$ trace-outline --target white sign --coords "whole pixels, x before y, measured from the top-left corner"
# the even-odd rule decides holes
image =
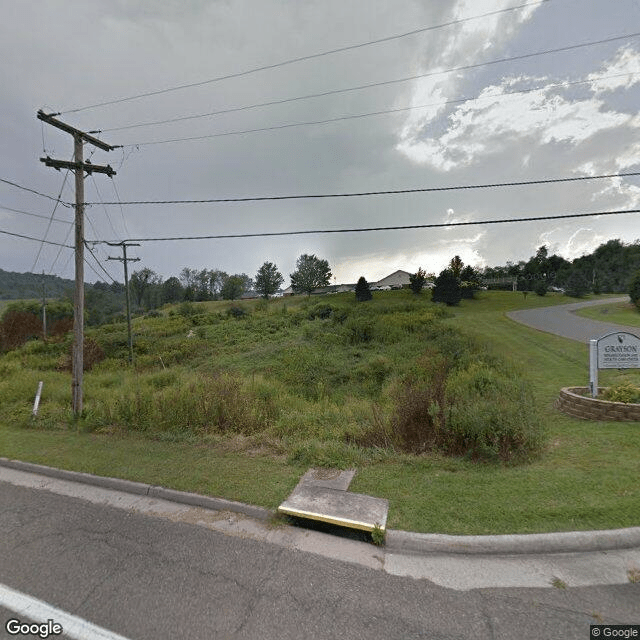
[[[612,368],[616,369],[631,368],[640,368],[640,338],[628,332],[615,332],[602,337],[597,341],[598,361],[598,369]]]

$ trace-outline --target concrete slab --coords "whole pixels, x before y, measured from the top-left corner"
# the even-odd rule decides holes
[[[388,508],[388,500],[325,487],[303,484],[299,484],[294,491],[278,508],[279,512],[288,515],[316,520],[342,526],[372,532],[377,525],[383,532],[386,527]]]
[[[314,486],[346,491],[356,473],[356,469],[343,470],[319,468],[311,468],[303,475],[294,491],[301,486]]]

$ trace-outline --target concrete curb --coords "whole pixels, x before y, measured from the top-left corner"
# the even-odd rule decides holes
[[[0,457],[0,466],[59,479],[82,483],[132,494],[158,498],[183,504],[221,511],[228,511],[240,513],[259,520],[267,520],[273,516],[274,512],[264,508],[224,499],[205,496],[137,482],[54,468],[38,464],[19,461]]]
[[[425,534],[387,529],[385,552],[390,553],[418,555],[461,554],[494,555],[568,553],[607,551],[640,547],[640,526],[626,529],[514,535],[460,536],[440,534]],[[0,466],[59,479],[87,484],[132,494],[158,498],[182,504],[220,511],[236,512],[262,521],[270,519],[277,513],[268,509],[225,499],[205,496],[137,482],[71,471],[0,457]]]
[[[418,554],[538,554],[607,551],[640,547],[640,527],[623,529],[567,532],[538,534],[479,535],[461,536],[438,534],[423,534],[388,529],[386,537],[386,550],[391,553]]]

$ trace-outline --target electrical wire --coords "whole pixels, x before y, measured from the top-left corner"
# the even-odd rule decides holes
[[[221,239],[284,236],[318,234],[348,233],[418,229],[443,228],[482,225],[529,222],[548,220],[555,220],[640,213],[639,209],[598,212],[578,213],[555,215],[472,221],[406,225],[359,228],[325,229],[254,233],[236,234],[223,234],[200,236],[161,237],[149,238],[131,238],[124,242],[149,242]],[[107,243],[107,241],[95,241],[98,242]]]
[[[107,209],[103,206],[104,211],[112,231],[117,236],[118,234],[113,224]],[[103,201],[99,190],[98,185],[93,175],[91,175],[92,180],[97,194],[100,201]]]
[[[63,181],[61,188],[53,208],[48,224],[43,237],[43,242],[48,235],[51,225],[53,221],[54,215],[59,205],[62,201],[60,200],[66,184],[69,175],[69,171],[67,168]],[[35,272],[35,267],[37,263],[44,245],[41,244],[36,255],[33,265],[32,264],[31,272]]]
[[[47,215],[38,214],[18,209],[11,208],[4,205],[0,204],[0,210],[8,211],[10,212],[17,213],[48,220],[64,224],[71,225],[73,224],[73,222],[56,218],[52,218]]]
[[[224,109],[198,114],[132,124],[123,126],[91,131],[92,134],[104,133],[174,123],[261,108],[334,95],[421,79],[435,73],[446,73],[450,72],[445,70],[373,83],[315,93]],[[480,95],[480,96],[458,98],[440,102],[374,112],[346,117],[363,117],[405,111],[433,106],[443,105],[475,100],[491,96]],[[539,89],[587,84],[591,84],[594,80],[583,80],[579,81],[567,81],[539,86],[534,88],[506,91],[499,95],[507,95],[531,92]],[[603,80],[624,76],[635,75],[639,72],[626,72],[597,78]],[[119,145],[119,147],[142,146],[149,143],[136,143],[138,144]],[[450,71],[457,71],[462,68],[457,68]],[[309,124],[319,124],[314,122]]]
[[[106,269],[99,260],[94,253],[88,242],[85,241],[84,245],[87,250],[94,259],[96,263],[113,283],[117,282]],[[96,275],[100,276],[91,266],[85,257],[85,262],[92,270]]]
[[[345,46],[321,52],[298,57],[275,63],[220,76],[206,80],[138,94],[134,95],[61,111],[57,115],[75,113],[92,109],[172,92],[201,86],[221,81],[248,75],[326,56],[395,40],[418,34],[435,30],[520,9],[543,4],[550,0],[538,0],[533,2],[497,10],[474,16],[467,17],[436,25],[421,28],[398,34],[364,42]]]
[[[26,239],[46,244],[58,246],[73,249],[74,247],[70,245],[67,245],[51,241],[43,240],[29,236],[24,235],[11,232],[4,230],[0,230],[0,233],[12,236]]]
[[[129,233],[124,213],[124,209],[121,203],[121,199],[116,185],[116,181],[112,179],[111,182],[113,186],[116,196],[118,202],[120,207],[121,215],[124,229],[126,234],[129,235]]]
[[[72,205],[59,199],[37,191],[27,187],[25,187],[14,182],[10,181],[6,179],[0,178],[0,182],[7,184],[20,189],[40,196],[61,204],[68,207]]]
[[[196,204],[227,203],[308,199],[339,198],[407,194],[495,188],[585,181],[600,179],[639,176],[640,171],[620,173],[544,179],[524,181],[450,186],[362,192],[273,196],[203,199],[198,200],[126,201],[96,203],[91,201],[84,204],[90,206],[100,204],[106,206],[121,205]]]

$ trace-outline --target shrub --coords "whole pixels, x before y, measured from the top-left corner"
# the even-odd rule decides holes
[[[227,316],[237,318],[242,318],[248,315],[247,311],[244,308],[236,306],[232,306],[227,309]]]
[[[633,304],[640,310],[640,269],[634,275],[629,285],[629,295]]]
[[[84,340],[83,355],[83,371],[89,371],[97,364],[101,362],[105,359],[105,352],[96,340],[85,336]],[[66,353],[59,358],[57,369],[60,371],[71,371],[73,346],[71,341]]]
[[[604,391],[603,395],[604,399],[614,402],[631,403],[640,403],[640,389],[632,384],[633,383],[621,383],[610,387]]]
[[[192,302],[188,301],[183,301],[179,306],[177,312],[180,315],[184,317],[188,317],[192,316],[196,314],[196,307]]]
[[[348,319],[345,325],[349,342],[352,344],[368,343],[374,338],[374,329],[372,321],[365,317],[353,317]]]
[[[535,293],[539,296],[543,296],[547,294],[548,289],[546,281],[542,280],[536,283],[535,288]]]
[[[369,442],[391,440],[395,447],[409,453],[418,454],[430,451],[440,451],[448,455],[465,456],[475,460],[500,460],[506,462],[519,462],[532,458],[541,450],[543,442],[543,430],[533,398],[526,383],[503,363],[500,370],[478,360],[476,352],[475,362],[470,364],[455,360],[448,356],[434,352],[421,357],[419,364],[403,382],[392,419],[390,434],[378,425],[377,433],[369,436]]]
[[[507,462],[528,460],[541,450],[543,431],[534,400],[526,383],[513,372],[495,369],[481,363],[474,363],[464,370],[453,373],[447,383],[447,395],[448,411],[446,427],[447,433],[445,447],[446,452],[455,455],[466,455],[474,459],[497,459]]]

